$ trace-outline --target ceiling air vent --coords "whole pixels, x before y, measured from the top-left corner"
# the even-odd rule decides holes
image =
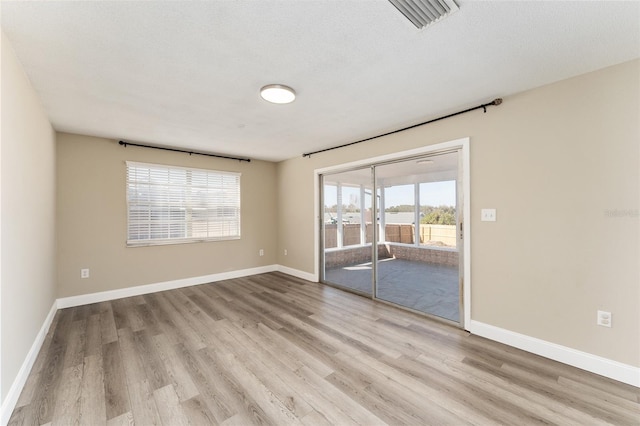
[[[424,28],[436,22],[459,9],[453,0],[389,0],[397,9],[419,29]]]

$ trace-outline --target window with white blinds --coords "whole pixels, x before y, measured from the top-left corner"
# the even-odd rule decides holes
[[[240,239],[240,173],[235,173],[132,162],[126,162],[127,172],[127,198],[128,220],[127,246],[135,246],[182,243],[203,241]]]

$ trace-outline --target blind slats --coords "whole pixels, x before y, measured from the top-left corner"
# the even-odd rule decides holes
[[[127,244],[131,246],[180,243],[200,241],[235,239],[240,238],[240,173],[235,173],[140,163],[127,162],[127,189],[128,225]]]

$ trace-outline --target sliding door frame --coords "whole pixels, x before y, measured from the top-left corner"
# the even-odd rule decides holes
[[[459,220],[463,225],[464,230],[460,257],[463,263],[462,270],[463,277],[461,298],[463,309],[460,326],[468,331],[471,320],[471,257],[470,190],[470,158],[469,149],[470,141],[468,137],[405,151],[398,152],[318,169],[314,170],[314,277],[316,282],[320,280],[320,265],[323,260],[322,247],[322,223],[324,216],[321,212],[321,195],[320,180],[322,174],[336,173],[362,167],[376,165],[381,163],[394,162],[418,156],[432,154],[448,150],[459,149],[461,158],[462,172],[462,198],[463,202],[461,218]],[[378,251],[374,250],[374,259]],[[373,241],[375,247],[377,242]]]

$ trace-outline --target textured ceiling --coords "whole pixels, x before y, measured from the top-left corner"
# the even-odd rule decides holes
[[[640,2],[522,2],[457,1],[461,10],[424,30],[418,30],[386,0],[199,1],[195,2],[141,1],[16,2],[3,0],[0,4],[1,25],[38,94],[56,130],[275,161],[294,157],[306,152],[363,139],[558,80],[640,57]],[[272,83],[286,84],[298,91],[297,101],[287,105],[272,105],[259,98],[259,87]]]

